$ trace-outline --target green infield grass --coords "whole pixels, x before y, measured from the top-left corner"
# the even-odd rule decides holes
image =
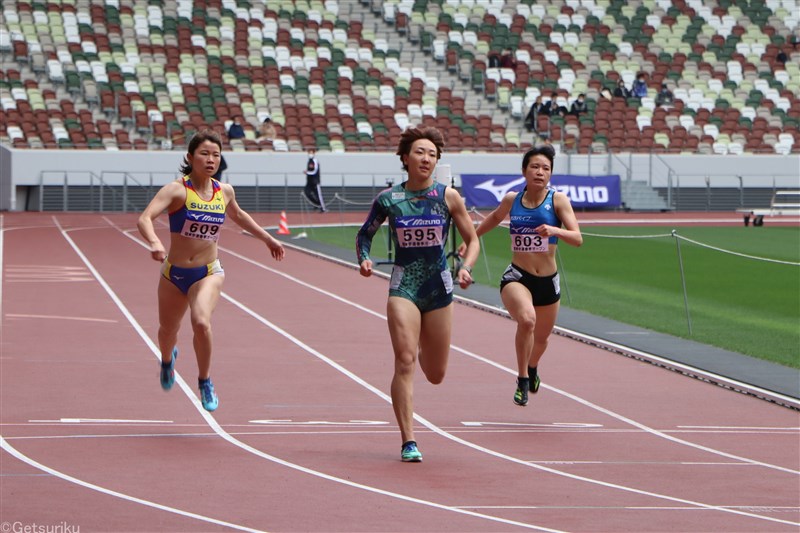
[[[558,254],[562,293],[562,305],[637,326],[800,368],[800,227],[631,227],[582,226],[584,245],[578,249],[561,243]],[[507,228],[499,227],[482,237],[482,253],[473,270],[476,283],[498,287],[500,275],[510,262],[511,254]],[[351,250],[355,261],[354,245],[356,226],[304,229],[312,239]],[[372,256],[376,261],[387,257],[387,228],[385,224],[373,241]]]

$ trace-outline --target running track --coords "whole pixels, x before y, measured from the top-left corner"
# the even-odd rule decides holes
[[[273,262],[264,246],[229,224],[220,243],[227,279],[214,319],[215,347],[212,371],[222,405],[213,415],[204,412],[196,398],[196,371],[187,319],[180,334],[177,387],[165,394],[158,384],[156,293],[158,266],[142,246],[131,214],[9,213],[0,215],[1,314],[0,481],[0,533],[34,525],[79,531],[462,532],[524,531],[629,532],[797,532],[800,526],[800,413],[555,335],[542,366],[543,388],[525,409],[512,404],[514,323],[500,316],[457,304],[449,373],[443,385],[431,386],[416,372],[417,437],[425,460],[419,465],[399,462],[399,438],[388,396],[393,360],[384,316],[387,288],[384,277],[361,278],[354,269],[291,249],[282,263]],[[266,226],[276,224],[274,213],[255,217]]]

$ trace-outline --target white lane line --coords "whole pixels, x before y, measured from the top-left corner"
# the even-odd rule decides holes
[[[54,315],[26,314],[14,314],[10,313],[5,316],[11,318],[24,318],[47,319],[82,321],[109,323],[117,323],[118,320],[97,318]]]
[[[19,460],[37,469],[64,480],[92,490],[128,501],[205,522],[223,526],[242,531],[255,532],[261,531],[233,523],[163,505],[122,493],[79,479],[38,462],[22,453],[9,444],[4,437],[0,434],[0,448]]]
[[[800,427],[778,427],[756,426],[704,426],[680,425],[676,428],[683,429],[691,429],[714,430],[727,430],[742,431],[744,430],[749,431],[753,430],[758,431],[783,431],[800,432]]]
[[[543,387],[571,399],[588,407],[653,435],[679,444],[724,457],[773,469],[800,476],[800,471],[794,470],[717,450],[688,441],[677,438],[638,422],[557,388],[543,383]],[[341,302],[366,312],[385,321],[386,316],[323,289],[315,286],[230,250],[223,249],[228,253],[253,265],[295,282],[305,287],[331,297]],[[516,371],[501,364],[462,348],[451,344],[451,348],[469,357],[487,364],[512,375],[516,375]],[[259,318],[256,314],[247,310],[249,314],[258,320]],[[239,306],[245,310],[244,306]],[[334,364],[331,360],[329,364]]]
[[[495,457],[519,464],[576,480],[638,494],[757,519],[800,526],[800,523],[787,521],[656,493],[576,475],[528,462],[484,447],[458,437],[440,428],[416,413],[413,418],[434,432],[453,441]],[[309,353],[320,359],[391,404],[391,398],[338,363],[320,353],[238,301],[223,292],[221,296],[258,321],[280,334]],[[662,433],[554,387],[548,387],[552,390],[576,401],[641,429],[656,436],[661,436],[668,440],[744,462],[799,474],[798,472],[737,456],[678,439]],[[219,248],[234,256],[275,274],[281,276],[380,318],[386,320],[385,316],[323,289],[317,287],[230,250]],[[316,472],[268,455],[236,440],[224,431],[211,416],[199,407],[199,402],[191,392],[181,378],[177,376],[185,390],[192,399],[195,406],[219,434],[231,442],[251,451],[255,454],[304,471]],[[85,257],[65,232],[64,237],[70,242],[107,291],[143,337],[151,346],[154,354],[159,357],[158,350],[152,342],[144,333],[127,310]],[[490,360],[452,345],[451,347],[465,354],[510,373],[514,371]],[[145,243],[126,233],[122,233],[142,246],[146,248]],[[369,486],[367,490],[380,491]],[[327,474],[314,473],[327,478]]]
[[[29,420],[30,423],[51,423],[74,424],[107,424],[111,425],[134,424],[171,424],[174,422],[170,420],[148,420],[126,419],[104,419],[82,418],[61,418],[54,420]]]
[[[635,359],[640,359],[670,369],[676,370],[689,376],[694,377],[737,391],[743,391],[782,402],[786,406],[800,409],[800,399],[762,388],[671,360],[649,353],[634,349],[630,347],[556,325],[553,331],[567,338],[576,339],[597,346],[607,347],[613,351]],[[285,246],[309,255],[353,269],[357,271],[359,267],[351,262],[295,245],[284,241]],[[507,311],[457,294],[456,299],[472,307],[511,319]],[[281,276],[285,274],[251,260],[244,259]],[[373,275],[389,279],[389,275],[380,271],[374,271]]]
[[[472,443],[440,428],[420,415],[415,414],[414,419],[435,433],[463,445],[492,456],[553,474],[605,487],[670,501],[701,507],[707,509],[736,514],[758,519],[799,526],[800,524],[718,506],[643,490],[577,475],[536,464]],[[275,331],[308,352],[324,361],[351,379],[391,404],[391,398],[364,380],[287,332],[229,296],[223,293],[223,297],[257,320]],[[758,462],[746,460],[742,462],[766,466]],[[629,422],[643,430],[644,426],[633,421]],[[717,453],[724,456],[730,455],[722,452]],[[665,436],[671,440],[680,441],[671,437]],[[655,433],[655,430],[649,430],[648,433]],[[607,411],[598,407],[603,412]],[[581,403],[589,403],[582,400]]]
[[[800,526],[800,523],[791,522],[740,511],[634,488],[576,475],[535,464],[484,447],[458,437],[440,428],[416,413],[414,418],[430,430],[444,437],[468,447],[502,459],[577,480],[624,491],[657,498],[750,517],[758,519]],[[765,467],[794,474],[800,474],[800,472],[727,453],[676,438],[637,422],[554,387],[546,387],[551,390],[586,406],[610,416],[658,437],[710,453],[751,464]],[[271,328],[311,354],[320,359],[391,404],[391,399],[387,395],[326,356],[320,353],[223,292],[223,297],[263,324]],[[275,274],[297,282],[303,286],[327,295],[359,309],[366,309],[360,305],[260,263],[230,250],[224,249],[227,253]],[[455,350],[514,375],[515,371],[488,359],[453,345],[450,346]],[[366,308],[368,313],[386,320],[385,316]]]
[[[278,458],[255,448],[235,438],[220,426],[213,416],[203,408],[193,391],[178,372],[175,372],[175,381],[214,432],[228,442],[256,456],[310,475],[369,492],[417,504],[500,523],[541,531],[556,533],[561,531],[553,529],[456,508],[435,502],[405,495],[354,482],[334,476]],[[58,222],[57,218],[53,217],[54,222],[63,236],[90,271],[151,351],[156,359],[160,361],[160,352],[153,340],[148,336],[139,323],[89,260]],[[127,234],[123,233],[141,246],[147,248],[143,242]],[[229,298],[224,292],[222,297]]]
[[[492,509],[525,510],[582,510],[646,510],[661,511],[665,510],[674,511],[704,511],[704,509],[682,506],[510,506],[491,506],[472,505],[463,507],[474,509]],[[764,512],[797,512],[800,507],[786,506],[725,506],[731,509],[739,509],[758,510]]]

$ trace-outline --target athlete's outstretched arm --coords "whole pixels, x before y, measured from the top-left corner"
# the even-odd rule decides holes
[[[258,239],[265,243],[269,249],[273,258],[279,261],[283,259],[285,255],[285,250],[283,244],[271,235],[255,222],[249,214],[239,206],[235,198],[234,188],[228,184],[223,184],[227,199],[226,202],[226,215],[244,230],[250,233]]]
[[[488,215],[482,220],[475,230],[477,238],[479,238],[486,233],[501,224],[509,214],[515,198],[518,192],[510,192],[505,195],[498,206]],[[463,242],[458,249],[459,256],[463,256],[466,252],[466,247]]]
[[[166,258],[166,249],[161,241],[156,234],[153,222],[161,213],[170,208],[170,206],[181,198],[185,198],[182,184],[176,180],[165,185],[159,190],[140,216],[137,222],[137,227],[141,235],[147,242],[150,248],[151,255],[154,260],[161,262]]]
[[[372,205],[370,212],[366,220],[356,235],[356,247],[357,261],[360,267],[360,271],[361,275],[367,277],[372,274],[373,263],[369,256],[373,238],[386,218],[386,214],[376,198]]]
[[[476,232],[479,237],[501,224],[509,214],[515,198],[516,198],[517,192],[510,192],[505,195],[498,206],[480,223],[476,229]]]
[[[462,265],[457,274],[457,280],[462,289],[465,289],[472,283],[471,272],[472,267],[477,259],[480,249],[479,241],[474,226],[461,196],[455,189],[448,187],[445,192],[445,196],[452,219],[456,226],[463,241],[464,249],[459,253],[463,257]]]
[[[564,193],[556,192],[553,199],[556,213],[562,223],[562,227],[556,228],[551,226],[543,225],[537,228],[537,233],[546,236],[556,236],[568,244],[578,247],[582,245],[583,239],[579,224],[573,210],[570,200]]]

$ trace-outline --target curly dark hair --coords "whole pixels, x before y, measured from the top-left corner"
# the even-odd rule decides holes
[[[412,144],[416,141],[422,139],[430,140],[436,147],[437,151],[437,161],[440,159],[445,146],[443,134],[436,127],[430,127],[420,126],[418,127],[409,127],[401,134],[401,138],[397,150],[396,155],[400,156],[403,170],[408,171],[408,167],[403,160],[403,156],[410,154]]]
[[[211,130],[203,130],[196,133],[191,139],[186,150],[188,154],[193,154],[196,150],[203,142],[208,141],[212,142],[218,146],[222,151],[222,142],[220,136],[215,132]],[[186,156],[179,169],[182,175],[189,175],[192,171],[192,167]]]

